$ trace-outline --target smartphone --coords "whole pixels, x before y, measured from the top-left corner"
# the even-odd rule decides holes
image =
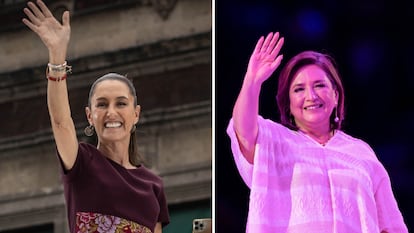
[[[201,219],[194,219],[193,222],[193,233],[211,233],[212,231],[212,222],[211,218],[205,218]]]

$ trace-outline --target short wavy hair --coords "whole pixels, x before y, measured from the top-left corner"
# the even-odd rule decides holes
[[[327,75],[333,87],[338,92],[338,103],[336,109],[331,113],[330,120],[330,126],[331,130],[336,129],[341,129],[345,114],[344,99],[344,88],[334,60],[332,57],[327,54],[311,51],[304,51],[291,58],[280,72],[278,82],[278,92],[276,98],[280,114],[280,123],[289,128],[295,130],[299,130],[295,123],[293,116],[290,109],[290,101],[289,92],[291,84],[298,70],[305,66],[311,65],[315,65],[321,68]],[[339,121],[335,121],[335,112],[336,110]]]

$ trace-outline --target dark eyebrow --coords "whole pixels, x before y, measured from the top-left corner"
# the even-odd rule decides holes
[[[292,84],[292,88],[299,87],[301,87],[305,85],[302,83],[297,83],[293,85]]]
[[[115,99],[119,100],[128,100],[128,97],[122,96],[120,96]]]
[[[122,96],[118,96],[120,97],[116,97],[116,100],[128,100],[128,97]],[[95,100],[98,101],[107,101],[107,98],[103,97],[99,97]]]
[[[106,101],[108,100],[104,97],[100,97],[95,99],[97,100],[95,101]]]
[[[317,80],[313,83],[326,83],[326,80],[322,79],[318,80]]]

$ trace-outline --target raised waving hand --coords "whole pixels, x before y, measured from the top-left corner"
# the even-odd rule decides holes
[[[278,32],[274,33],[270,32],[265,39],[262,35],[258,41],[254,50],[250,58],[246,74],[246,78],[253,78],[255,82],[262,83],[270,77],[280,64],[283,57],[283,55],[278,55],[282,47],[284,42],[284,38],[280,38]]]
[[[54,136],[58,151],[65,167],[68,170],[72,168],[76,160],[78,144],[75,127],[71,115],[69,103],[66,79],[60,79],[66,76],[66,55],[70,38],[70,30],[69,11],[64,12],[62,18],[62,23],[56,20],[46,5],[41,0],[37,0],[36,4],[32,2],[28,2],[28,8],[24,8],[23,10],[27,17],[21,21],[39,36],[49,51],[49,61],[47,74],[48,78],[47,99],[50,118]],[[65,67],[63,69],[50,69],[51,66]]]
[[[250,59],[241,90],[235,104],[233,111],[233,126],[238,139],[241,151],[248,162],[252,164],[254,163],[254,153],[258,132],[258,126],[257,121],[259,105],[259,97],[262,83],[270,77],[280,64],[283,56],[279,54],[280,51],[284,42],[284,38],[280,38],[278,32],[274,33],[269,33],[266,38],[262,36],[258,41]]]
[[[66,55],[68,45],[70,38],[70,19],[68,11],[64,12],[62,16],[62,24],[56,20],[46,5],[41,0],[37,0],[37,5],[32,2],[28,2],[28,8],[24,8],[24,12],[29,19],[25,18],[21,21],[26,25],[33,31],[38,35],[48,49],[51,62],[56,64],[60,64],[64,62]]]

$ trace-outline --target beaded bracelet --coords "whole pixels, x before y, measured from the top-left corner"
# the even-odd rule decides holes
[[[64,71],[68,73],[71,73],[72,70],[71,69],[72,67],[68,65],[67,66],[67,61],[66,61],[62,64],[57,65],[49,63],[48,62],[48,67],[50,71],[57,72],[62,72]]]
[[[66,60],[64,63],[59,65],[55,65],[50,63],[48,63],[48,67],[46,69],[46,77],[48,80],[55,81],[59,82],[65,80],[67,77],[67,73],[71,73],[72,71],[72,67],[68,65]],[[61,77],[53,77],[49,76],[49,72],[51,71],[59,73],[60,72],[65,72],[65,74]]]

